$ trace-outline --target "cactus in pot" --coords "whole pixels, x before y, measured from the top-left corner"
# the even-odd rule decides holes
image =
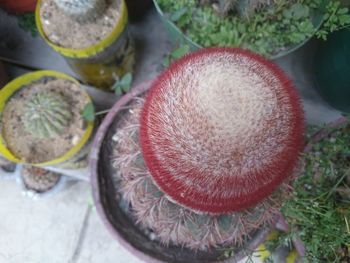
[[[58,134],[62,133],[67,126],[69,126],[73,116],[70,110],[70,105],[62,95],[56,92],[52,91],[46,92],[39,92],[33,95],[31,99],[27,103],[25,106],[25,115],[23,120],[25,129],[33,136],[39,138],[49,138],[53,137]]]
[[[66,14],[70,16],[78,21],[84,22],[89,21],[96,17],[101,15],[106,8],[107,4],[106,0],[54,0],[55,4]]]
[[[298,168],[299,154],[303,147],[303,116],[298,96],[287,76],[273,64],[259,56],[240,49],[212,48],[193,53],[172,64],[154,83],[145,101],[140,100],[124,118],[114,137],[115,143],[113,163],[117,171],[120,184],[119,192],[131,206],[133,216],[142,227],[153,231],[160,242],[202,250],[223,246],[242,244],[248,235],[260,227],[268,224],[274,220],[283,201],[289,196],[290,188],[289,182]]]

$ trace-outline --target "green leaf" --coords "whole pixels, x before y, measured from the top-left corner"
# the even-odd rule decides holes
[[[183,45],[171,52],[171,56],[173,59],[177,59],[183,56],[189,52],[190,48],[188,45]]]
[[[187,11],[187,8],[185,7],[183,8],[178,10],[171,15],[170,20],[174,22],[178,21]]]
[[[133,78],[131,73],[126,73],[122,78],[113,85],[112,90],[114,90],[115,94],[119,96],[120,94],[121,96],[124,91],[125,93],[129,91],[131,86],[132,80]]]
[[[83,116],[84,120],[89,121],[87,122],[91,122],[94,121],[95,117],[95,113],[94,106],[91,102],[87,104],[86,104],[83,110]]]

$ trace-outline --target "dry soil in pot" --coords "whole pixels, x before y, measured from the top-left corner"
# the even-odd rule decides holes
[[[1,127],[2,133],[8,147],[15,156],[30,163],[41,163],[61,157],[80,141],[86,129],[86,123],[81,113],[88,102],[88,99],[79,86],[80,85],[68,80],[45,77],[24,87],[15,93],[8,101],[4,109],[1,121]],[[60,133],[53,137],[39,138],[28,131],[24,124],[24,120],[26,112],[26,106],[32,97],[43,91],[46,92],[50,91],[63,97],[68,104],[68,108],[71,115],[71,119],[68,126]]]

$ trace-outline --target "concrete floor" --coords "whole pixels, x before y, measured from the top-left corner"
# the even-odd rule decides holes
[[[38,200],[34,200],[23,195],[20,189],[14,180],[1,180],[0,188],[0,263],[136,263],[141,262],[126,251],[110,236],[93,208],[88,182],[78,181],[70,183],[69,187],[53,196]],[[6,65],[12,78],[31,69],[41,68],[58,70],[74,75],[67,66],[64,60],[50,49],[39,37],[33,38],[18,28],[15,20],[0,12],[0,59],[12,63]],[[339,112],[331,108],[319,97],[314,88],[311,71],[311,58],[315,43],[311,42],[305,47],[282,59],[276,61],[293,79],[302,96],[306,117],[308,123],[317,124],[331,121],[340,116]],[[135,75],[135,83],[151,78],[159,72],[162,58],[172,47],[157,15],[153,10],[148,15],[145,20],[132,26],[137,41],[139,61]],[[109,97],[109,105],[116,100],[108,95],[91,90],[96,101],[102,101]],[[78,172],[82,178],[88,179],[88,170]]]

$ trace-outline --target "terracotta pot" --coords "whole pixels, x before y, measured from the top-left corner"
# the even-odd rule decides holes
[[[207,262],[236,262],[246,256],[246,251],[239,247],[232,258],[222,261],[218,260],[223,253],[222,250],[213,250],[205,252],[199,252],[195,253],[191,250],[184,248],[172,246],[168,247],[163,246],[157,242],[149,240],[129,218],[124,212],[116,199],[117,193],[113,181],[113,175],[114,171],[110,161],[111,152],[113,149],[110,142],[115,131],[116,126],[123,110],[136,96],[140,95],[149,89],[152,82],[148,81],[134,88],[128,93],[120,99],[115,104],[100,126],[95,137],[89,163],[91,174],[91,183],[94,202],[98,212],[108,230],[117,241],[137,257],[146,262],[158,263],[161,262],[192,263]],[[276,218],[275,222],[272,226],[262,228],[252,234],[252,238],[243,246],[249,251],[253,251],[264,241],[275,226],[279,218]]]
[[[10,13],[14,13],[19,14],[29,12],[34,12],[35,10],[37,0],[0,0],[0,8],[1,8]]]

